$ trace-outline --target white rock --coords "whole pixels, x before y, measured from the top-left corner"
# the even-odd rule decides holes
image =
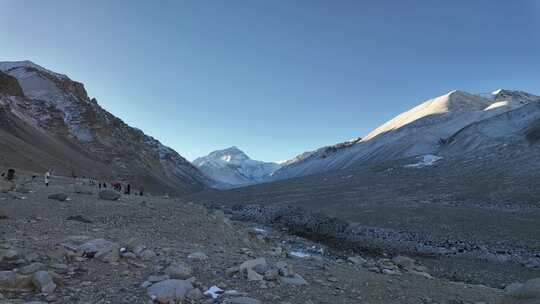
[[[189,292],[193,289],[191,282],[184,280],[179,280],[171,279],[169,280],[162,281],[151,286],[147,290],[147,294],[156,302],[165,304],[170,302],[174,302],[184,300]]]

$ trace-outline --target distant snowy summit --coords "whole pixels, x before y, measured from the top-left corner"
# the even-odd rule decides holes
[[[278,163],[258,161],[250,159],[248,155],[238,148],[233,146],[229,148],[212,152],[206,156],[195,159],[192,163],[203,172],[207,176],[217,182],[215,186],[219,188],[225,188],[262,182],[268,178],[271,174],[281,167]]]

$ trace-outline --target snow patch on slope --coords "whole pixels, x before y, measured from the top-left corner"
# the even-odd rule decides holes
[[[405,165],[406,168],[420,168],[433,165],[438,161],[442,159],[442,157],[436,155],[429,154],[422,156],[422,157],[419,162],[413,164]]]

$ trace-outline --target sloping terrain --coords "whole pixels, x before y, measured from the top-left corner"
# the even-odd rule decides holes
[[[0,192],[0,304],[29,303],[184,303],[263,304],[307,303],[320,304],[341,303],[345,304],[368,303],[378,304],[499,303],[504,293],[503,289],[455,282],[430,276],[434,268],[425,266],[414,260],[403,256],[360,256],[350,253],[330,250],[326,247],[289,234],[285,231],[250,223],[234,221],[220,211],[176,199],[122,195],[117,201],[99,199],[96,187],[87,185],[85,179],[53,178],[49,187],[21,173],[16,180],[17,191]],[[201,293],[215,286],[226,292],[217,294],[215,299]],[[63,201],[47,198],[59,193],[67,194],[68,200]],[[167,293],[170,285],[176,291]]]
[[[231,147],[226,149],[215,151],[206,156],[195,159],[192,163],[205,174],[216,182],[214,185],[220,188],[225,188],[262,182],[272,174],[276,170],[281,166],[277,164],[269,162],[264,162],[250,159],[244,152],[235,147]]]
[[[518,108],[530,103],[536,103],[540,101],[540,97],[519,91],[497,90],[490,96],[481,96],[459,91],[453,91],[445,95],[429,100],[410,110],[397,116],[365,136],[336,146],[322,148],[316,151],[306,153],[288,162],[273,174],[272,179],[281,179],[318,173],[331,170],[349,169],[363,165],[427,154],[436,154],[444,143],[457,132],[470,125]],[[500,132],[505,132],[506,125],[499,125]]]
[[[95,99],[89,98],[82,84],[71,80],[66,76],[52,72],[25,60],[24,62],[0,62],[0,114],[2,118],[0,133],[2,156],[0,165],[6,167],[15,167],[42,172],[50,170],[59,175],[91,176],[100,179],[109,180],[116,179],[131,183],[137,187],[145,187],[147,191],[158,193],[187,193],[202,190],[209,181],[201,172],[173,150],[164,146],[160,142],[137,129],[130,127],[121,120],[100,107]]]
[[[540,275],[540,239],[537,233],[540,229],[540,206],[537,201],[540,196],[540,146],[528,142],[526,133],[528,129],[519,127],[513,136],[514,140],[501,145],[489,146],[456,156],[450,153],[430,165],[420,166],[409,166],[423,160],[416,157],[364,166],[351,170],[338,170],[325,173],[224,191],[209,191],[190,196],[191,200],[198,202],[211,202],[245,212],[248,218],[283,222],[292,207],[336,217],[338,222],[345,221],[350,227],[333,225],[329,227],[316,228],[313,237],[318,238],[317,229],[325,229],[324,239],[333,242],[328,235],[338,238],[336,245],[370,252],[383,250],[420,255],[437,256],[438,263],[448,260],[448,265],[440,269],[442,275],[465,281],[492,285],[505,284],[512,280],[534,277]],[[449,150],[467,143],[460,144],[460,139],[456,137],[446,145]],[[502,114],[491,119],[495,122],[511,114]],[[523,112],[532,113],[524,108]],[[539,107],[535,104],[528,107]]]

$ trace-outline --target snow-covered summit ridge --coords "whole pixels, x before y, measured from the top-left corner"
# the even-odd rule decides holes
[[[365,136],[356,140],[321,148],[312,152],[305,152],[286,162],[283,167],[276,171],[273,175],[274,180],[312,174],[330,170],[346,169],[357,165],[430,154],[436,153],[442,144],[455,133],[470,125],[522,107],[528,104],[540,101],[539,96],[521,91],[500,89],[487,94],[473,94],[463,91],[455,90],[438,97],[428,100],[397,116],[378,127]]]
[[[246,154],[235,146],[226,149],[220,150],[215,151],[210,153],[208,156],[214,159],[218,159],[218,158],[225,162],[232,163],[237,163],[245,161],[249,159],[250,159]]]
[[[26,69],[30,68],[31,69],[35,69],[49,74],[59,78],[64,78],[62,79],[68,78],[66,75],[54,72],[34,63],[33,62],[28,60],[23,60],[25,61],[6,61],[0,62],[0,71],[4,72],[9,74],[14,73],[15,70],[19,70],[24,68]]]
[[[281,166],[276,163],[253,160],[245,153],[234,145],[233,147],[215,151],[210,153],[206,156],[195,159],[192,163],[209,177],[217,182],[215,186],[225,187],[234,186],[257,183],[264,180]]]

